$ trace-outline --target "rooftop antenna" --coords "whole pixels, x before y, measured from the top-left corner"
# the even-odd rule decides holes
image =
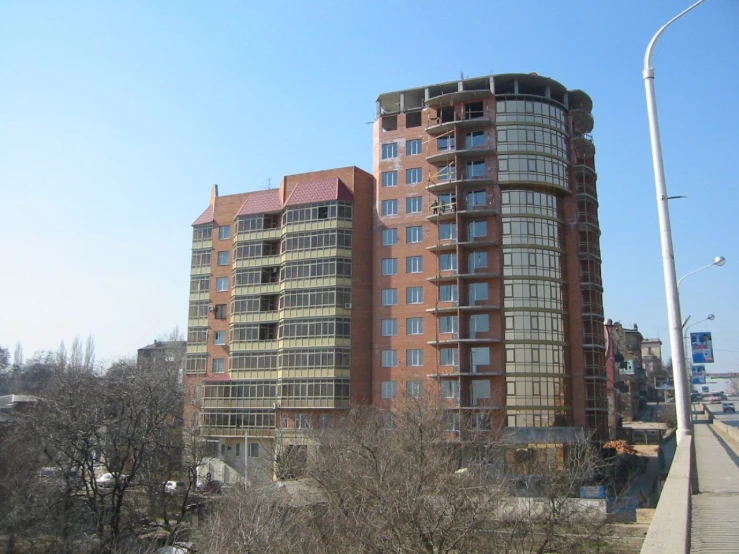
[[[460,80],[464,80],[464,74],[462,70],[460,73]]]
[[[272,188],[271,182],[271,178],[268,178],[267,181],[266,189],[271,190]]]

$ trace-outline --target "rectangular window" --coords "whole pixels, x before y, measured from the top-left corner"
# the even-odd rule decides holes
[[[381,158],[383,160],[397,157],[398,150],[397,147],[397,143],[393,142],[391,143],[382,144],[381,149]]]
[[[225,358],[214,358],[212,364],[212,372],[216,374],[225,373]]]
[[[390,246],[395,245],[398,241],[398,236],[397,229],[393,228],[394,229],[386,229],[382,230],[382,246]]]
[[[465,145],[467,149],[483,146],[485,143],[485,135],[484,131],[475,131],[466,133],[466,143]]]
[[[469,240],[475,240],[473,239],[487,236],[487,222],[483,220],[477,220],[469,222],[468,227],[468,234]]]
[[[423,318],[419,317],[414,318],[406,318],[406,331],[407,335],[422,335],[424,330],[424,325]]]
[[[225,304],[218,304],[220,305],[215,305],[215,319],[226,319],[227,315],[227,305]]]
[[[468,261],[468,266],[470,273],[480,269],[484,269],[488,267],[488,259],[487,252],[473,252],[469,254]]]
[[[486,195],[485,191],[474,191],[467,193],[466,198],[467,205],[467,209],[473,209],[477,207],[481,207],[486,205]]]
[[[406,170],[406,184],[410,185],[417,184],[422,182],[422,168],[411,168]]]
[[[437,138],[437,147],[438,151],[455,150],[455,136],[446,136],[448,137]]]
[[[309,414],[297,414],[295,417],[295,429],[309,429],[310,425],[309,424]]]
[[[423,256],[412,256],[410,257],[406,257],[406,273],[423,273]]]
[[[406,398],[418,399],[422,397],[423,393],[423,381],[406,381]]]
[[[471,349],[471,356],[472,372],[476,372],[476,366],[486,366],[490,364],[490,351],[489,347],[476,347]]]
[[[406,228],[406,243],[418,243],[422,242],[423,236],[423,226],[412,226]]]
[[[382,367],[394,367],[398,365],[397,350],[382,350],[381,355],[381,363]]]
[[[406,140],[406,155],[416,155],[422,153],[422,139],[417,139],[413,140]]]
[[[381,264],[381,271],[383,276],[393,275],[397,274],[397,258],[385,258],[387,259],[382,259]]]
[[[218,252],[218,265],[221,266],[228,265],[229,263],[229,256],[230,252],[228,251],[220,251],[222,252]]]
[[[382,336],[397,336],[397,319],[382,319],[381,322],[381,332]]]
[[[443,348],[439,350],[440,354],[440,365],[447,366],[459,366],[458,350],[455,348]]]
[[[406,302],[408,304],[419,304],[423,303],[423,287],[407,287]]]
[[[484,161],[469,161],[466,165],[466,178],[477,178],[484,177],[486,172],[486,167]]]
[[[332,418],[331,414],[319,414],[318,425],[320,429],[328,429],[332,427]]]
[[[476,301],[488,300],[488,288],[487,283],[471,283],[469,286],[469,295],[470,305],[475,305]]]
[[[214,334],[214,344],[217,345],[225,345],[226,343],[226,332],[224,331],[215,331]]]
[[[259,456],[259,443],[253,442],[249,444],[248,453],[248,457],[253,458],[258,458]]]
[[[442,302],[458,302],[458,292],[457,285],[442,285],[439,289],[439,300]]]
[[[230,238],[231,236],[231,227],[230,225],[227,225],[219,227],[219,239],[221,240],[225,240]]]
[[[419,367],[423,366],[423,350],[419,349],[408,349],[406,352],[406,362],[407,366],[412,367]]]
[[[388,216],[397,215],[398,213],[397,200],[382,200],[382,216]]]
[[[439,266],[440,270],[445,271],[457,271],[457,253],[448,253],[446,254],[442,254],[439,258]]]
[[[381,381],[381,395],[383,399],[392,399],[396,398],[397,394],[397,383],[394,381]]]
[[[382,172],[381,179],[382,187],[394,187],[398,186],[398,178],[397,171]]]
[[[422,213],[422,197],[411,197],[406,199],[406,213]]]
[[[439,227],[439,239],[444,240],[457,241],[457,227],[456,223],[442,223]]]
[[[457,316],[440,316],[439,319],[439,327],[440,333],[458,333],[458,320]]]
[[[223,292],[228,291],[228,277],[218,277],[217,280],[216,284],[216,288],[217,292]]]
[[[393,289],[382,289],[382,306],[391,306],[397,304],[397,289],[391,288]]]
[[[459,382],[451,380],[445,380],[441,382],[441,396],[446,399],[459,399]]]
[[[478,314],[470,316],[470,332],[474,338],[475,333],[482,332],[484,333],[489,332],[489,318],[488,314]]]

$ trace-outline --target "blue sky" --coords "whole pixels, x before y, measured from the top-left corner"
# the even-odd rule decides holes
[[[128,354],[177,324],[186,326],[192,222],[207,205],[211,184],[218,183],[222,195],[260,189],[288,174],[354,164],[371,171],[371,125],[378,93],[470,76],[510,72],[536,72],[588,92],[593,98],[607,317],[638,326],[646,337],[668,337],[652,168],[641,71],[645,46],[657,28],[690,3],[681,1],[494,0],[461,2],[337,1],[302,2],[5,2],[0,5],[0,274],[0,345],[11,347],[20,339],[27,354],[93,332],[101,359]],[[678,276],[724,255],[729,263],[691,276],[683,285],[683,313],[696,321],[713,312],[717,320],[692,329],[713,332],[717,362],[711,371],[739,371],[738,231],[739,27],[739,1],[709,0],[668,30],[656,50],[657,90],[669,194],[689,196],[671,203]]]

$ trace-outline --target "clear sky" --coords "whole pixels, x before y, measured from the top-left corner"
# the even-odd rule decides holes
[[[371,170],[371,127],[378,93],[491,73],[536,72],[590,93],[594,103],[606,316],[666,342],[668,334],[653,178],[641,71],[645,46],[658,27],[689,4],[690,0],[612,1],[578,0],[396,1],[152,2],[39,2],[24,0],[0,2],[0,345],[11,347],[21,340],[26,354],[93,333],[100,359],[130,354],[176,324],[186,327],[192,221],[207,207],[210,187],[217,182],[222,195],[257,190],[287,174],[351,165]],[[689,196],[671,203],[678,276],[724,255],[729,263],[692,276],[683,284],[683,314],[697,321],[714,312],[717,320],[693,327],[693,331],[712,331],[717,361],[708,371],[739,371],[739,224],[739,154],[739,1],[709,0],[668,30],[656,50],[657,90],[669,194]]]

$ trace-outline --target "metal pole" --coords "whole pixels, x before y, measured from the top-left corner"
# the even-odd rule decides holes
[[[670,337],[677,418],[677,438],[678,444],[686,435],[692,435],[692,424],[683,350],[682,329],[669,211],[660,136],[654,82],[655,73],[651,61],[654,46],[657,40],[668,26],[703,2],[705,0],[700,0],[673,18],[660,28],[648,44],[645,54],[643,75],[645,86],[650,133],[661,241],[661,245]]]
[[[245,441],[244,454],[244,484],[246,490],[248,486],[248,429],[245,429],[244,434]]]

